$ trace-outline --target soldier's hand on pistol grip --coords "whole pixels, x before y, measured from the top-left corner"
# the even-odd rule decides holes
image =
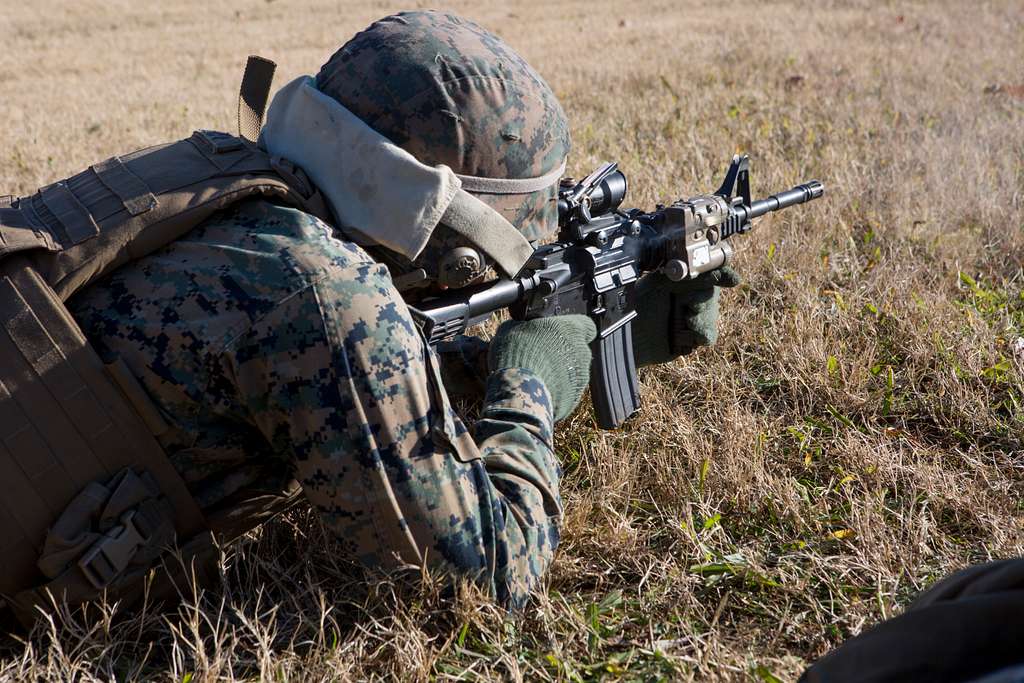
[[[511,368],[525,369],[533,373],[543,382],[551,397],[554,417],[556,422],[570,415],[578,404],[584,390],[589,384],[592,355],[589,343],[596,337],[596,326],[589,317],[582,315],[564,315],[525,321],[507,321],[500,326],[491,342],[489,353],[489,368],[493,371]]]
[[[455,338],[437,343],[436,349],[440,363],[445,389],[450,398],[465,400],[478,400],[484,395],[487,378],[490,372],[488,364],[489,342],[475,336],[459,335]]]
[[[724,267],[702,274],[695,278],[674,282],[658,272],[648,274],[641,279],[637,287],[638,316],[633,323],[634,356],[638,367],[669,362],[702,346],[709,346],[717,340],[720,290],[724,287],[735,287],[742,279],[732,267]]]

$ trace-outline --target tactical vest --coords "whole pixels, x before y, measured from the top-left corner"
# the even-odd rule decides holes
[[[187,139],[109,159],[23,198],[0,198],[0,483],[0,596],[25,624],[52,603],[48,593],[74,604],[92,600],[104,593],[127,602],[141,595],[149,567],[169,557],[166,551],[176,544],[185,560],[210,553],[214,541],[237,536],[296,499],[297,484],[286,492],[246,492],[214,518],[205,518],[156,440],[168,425],[120,359],[98,357],[64,304],[76,292],[120,266],[173,242],[215,212],[245,198],[260,196],[332,221],[324,200],[302,171],[284,159],[270,157],[244,137],[200,130]]]

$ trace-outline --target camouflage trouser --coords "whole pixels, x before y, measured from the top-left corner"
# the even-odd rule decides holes
[[[254,200],[215,217],[169,247],[121,269],[76,297],[70,308],[100,352],[120,355],[175,427],[163,442],[200,502],[208,507],[284,463],[329,527],[358,560],[371,565],[428,565],[477,579],[504,602],[520,603],[548,566],[559,536],[558,465],[552,450],[552,407],[546,387],[526,370],[507,370],[488,377],[482,414],[471,436],[450,406],[434,351],[427,347],[385,269],[354,244],[333,238],[327,226],[303,213]]]

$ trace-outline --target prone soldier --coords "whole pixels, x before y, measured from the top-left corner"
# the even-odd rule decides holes
[[[6,445],[0,456],[4,481],[20,493],[0,500],[1,595],[26,624],[54,597],[80,604],[106,592],[128,602],[140,595],[145,574],[174,540],[190,558],[207,557],[215,539],[229,540],[305,497],[353,557],[366,565],[428,567],[477,582],[510,607],[522,604],[548,568],[558,543],[562,511],[553,425],[573,412],[589,380],[594,323],[582,314],[503,323],[490,344],[464,336],[436,351],[424,337],[406,304],[476,284],[496,274],[512,278],[558,223],[558,190],[571,144],[565,113],[545,81],[501,39],[464,18],[437,12],[407,12],[378,21],[343,45],[314,76],[297,79],[277,92],[259,134],[268,81],[266,62],[250,61],[240,109],[241,137],[201,130],[185,141],[111,159],[0,208],[0,268],[5,290],[0,339],[0,414]],[[640,363],[665,362],[715,340],[719,289],[739,281],[728,267],[676,283],[658,272],[644,275],[633,350]],[[450,405],[454,380],[477,377],[484,405],[471,433]]]

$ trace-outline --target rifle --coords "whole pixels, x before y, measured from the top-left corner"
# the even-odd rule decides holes
[[[751,200],[748,156],[734,156],[721,186],[714,194],[697,196],[649,211],[619,209],[628,189],[627,179],[614,163],[605,163],[578,183],[564,178],[559,189],[559,233],[557,241],[539,246],[517,276],[457,290],[451,294],[429,299],[410,308],[430,345],[459,334],[499,310],[508,308],[512,318],[521,320],[574,313],[590,315],[599,333],[593,344],[590,387],[598,425],[609,430],[620,425],[639,408],[639,394],[630,323],[637,315],[634,287],[643,274],[659,271],[674,282],[694,277],[727,264],[733,253],[729,238],[750,231],[754,218],[823,196],[824,186],[816,179],[763,199]]]

